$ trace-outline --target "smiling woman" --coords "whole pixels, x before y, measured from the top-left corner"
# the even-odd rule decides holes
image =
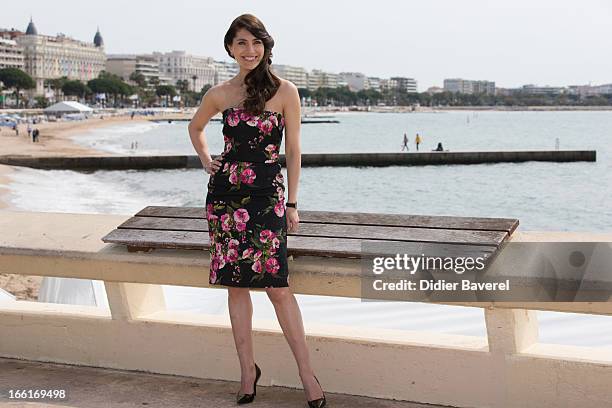
[[[308,402],[309,407],[321,408],[326,405],[326,399],[311,366],[299,305],[289,287],[289,269],[287,253],[287,232],[297,232],[299,221],[297,210],[297,190],[301,164],[300,141],[300,97],[294,84],[275,75],[270,70],[272,50],[274,42],[261,21],[251,14],[240,15],[233,21],[224,38],[224,46],[229,55],[235,59],[240,69],[235,77],[208,90],[189,126],[190,137],[206,171],[210,174],[206,199],[206,213],[210,243],[210,283],[223,285],[228,288],[230,318],[241,369],[241,389],[237,397],[237,404],[251,403],[254,399],[261,370],[254,360],[251,329],[252,305],[249,289],[264,288],[273,304],[281,327],[295,357]],[[218,112],[222,112],[224,149],[219,158],[212,161],[204,133],[205,124]],[[288,202],[285,202],[285,188],[279,155],[284,132],[285,138],[285,152],[288,180]]]
[[[272,63],[272,49],[275,43],[259,19],[251,14],[244,14],[235,19],[230,26],[224,38],[224,46],[228,54],[238,62],[240,66],[250,71],[244,79],[244,84],[246,88],[246,97],[244,101],[244,108],[252,114],[261,114],[265,108],[266,101],[270,99],[275,95],[281,84],[281,80],[269,71]]]

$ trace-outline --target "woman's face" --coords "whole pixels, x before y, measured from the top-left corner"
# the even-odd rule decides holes
[[[264,53],[264,46],[263,41],[255,37],[247,29],[241,29],[237,31],[232,43],[229,47],[231,53],[242,68],[249,70],[254,69],[259,64],[263,57]]]

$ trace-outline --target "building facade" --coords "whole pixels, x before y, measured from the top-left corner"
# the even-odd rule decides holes
[[[159,52],[155,52],[151,55],[158,61],[160,75],[164,77],[168,77],[172,79],[174,86],[178,80],[187,80],[190,86],[190,90],[198,92],[206,85],[215,85],[215,62],[212,58],[193,55],[189,54],[184,51],[175,51],[163,53]]]
[[[563,87],[539,86],[531,84],[527,84],[529,85],[525,85],[521,88],[522,93],[536,95],[558,95],[566,92],[568,90]]]
[[[362,73],[358,72],[339,72],[339,78],[348,85],[349,90],[355,92],[367,89],[368,85],[367,76]]]
[[[215,73],[214,83],[215,85],[229,80],[237,75],[239,71],[239,67],[237,63],[233,62],[218,61],[214,61]]]
[[[121,55],[108,55],[106,63],[106,71],[120,77],[125,81],[133,85],[136,83],[130,80],[130,76],[134,73],[142,74],[150,89],[155,83],[162,84],[165,82],[160,79],[160,72],[158,60],[150,55],[129,55],[123,54]]]
[[[0,37],[0,69],[7,68],[16,68],[24,71],[24,60],[23,49],[19,46],[15,40],[7,38]]]
[[[99,73],[105,69],[106,57],[102,38],[98,29],[93,44],[73,39],[61,34],[55,37],[39,35],[33,22],[31,20],[25,34],[17,37],[16,42],[23,49],[24,63],[24,70],[34,79],[36,86],[34,93],[38,95],[44,94],[44,81],[65,76],[72,80],[79,80],[85,82],[98,77]]]
[[[291,82],[298,88],[308,88],[308,84],[309,84],[307,71],[303,67],[299,67],[286,65],[272,64],[271,68],[274,73],[280,77],[287,80]]]
[[[459,78],[444,79],[444,91],[457,93],[470,94],[479,94],[496,95],[495,81],[481,80],[467,80]]]
[[[367,77],[366,88],[367,89],[369,89],[380,92],[381,90],[381,79],[377,77]]]
[[[389,89],[402,89],[409,93],[417,93],[417,82],[414,78],[398,77],[390,77],[388,84]]]

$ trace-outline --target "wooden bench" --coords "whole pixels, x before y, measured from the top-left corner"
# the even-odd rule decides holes
[[[488,260],[495,254],[501,244],[509,238],[520,222],[516,219],[410,215],[369,213],[313,211],[300,210],[300,225],[297,233],[288,234],[288,254],[294,256],[310,256],[362,258],[362,243],[400,243],[419,245],[435,244],[442,248],[446,255],[482,256]],[[203,250],[209,247],[208,226],[204,207],[176,207],[148,206],[101,239],[105,242],[127,245],[128,251],[149,251],[157,248]]]

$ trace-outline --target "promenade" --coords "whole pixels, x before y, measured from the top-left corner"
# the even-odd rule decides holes
[[[5,391],[12,388],[67,389],[69,397],[64,401],[29,402],[28,407],[41,407],[45,406],[91,408],[133,408],[137,407],[160,408],[192,408],[196,407],[235,408],[235,395],[239,387],[239,382],[212,380],[206,379],[91,367],[87,367],[0,358],[0,390]],[[440,408],[445,406],[364,397],[327,392],[326,395],[329,408]],[[300,389],[274,386],[258,387],[257,396],[252,406],[257,407],[292,408],[306,406],[304,394]],[[12,406],[18,402],[9,400],[6,395],[0,395],[0,406]]]

